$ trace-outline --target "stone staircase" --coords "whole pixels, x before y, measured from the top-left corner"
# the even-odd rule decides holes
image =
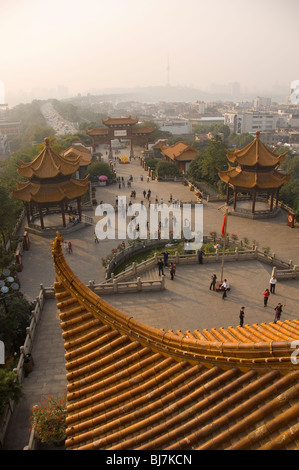
[[[128,282],[135,281],[136,281],[137,277],[141,277],[139,278],[143,281],[155,280],[159,280],[162,278],[159,276],[158,267],[155,266],[155,267],[150,268],[147,270],[137,275],[133,276],[128,279]]]

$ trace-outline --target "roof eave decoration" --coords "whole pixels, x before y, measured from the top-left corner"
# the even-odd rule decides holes
[[[31,178],[34,177],[40,179],[53,178],[60,174],[65,175],[63,176],[71,175],[76,172],[80,164],[80,157],[77,157],[75,160],[58,154],[51,148],[48,137],[45,140],[45,147],[31,162],[25,163],[21,162],[21,166],[17,166],[18,173],[23,177]]]
[[[56,184],[55,183],[45,184],[36,183],[29,181],[25,183],[18,182],[18,189],[11,191],[16,199],[26,202],[45,203],[56,203],[65,200],[71,200],[81,196],[87,192],[89,183],[89,175],[87,177],[81,180],[71,177],[70,180]]]
[[[276,154],[266,147],[261,141],[259,137],[261,132],[257,131],[256,134],[255,139],[242,149],[231,152],[227,151],[227,157],[230,162],[234,163],[238,163],[241,165],[246,165],[253,166],[257,164],[261,166],[274,166],[278,165],[284,161],[287,152],[283,154]]]

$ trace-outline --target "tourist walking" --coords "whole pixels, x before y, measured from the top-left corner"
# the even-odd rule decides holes
[[[166,251],[161,253],[163,255],[164,259],[164,266],[168,266],[168,261],[169,253],[166,249]]]
[[[211,281],[209,289],[211,290],[213,287],[213,291],[217,290],[216,289],[216,284],[217,278],[216,274],[213,274],[211,277]]]
[[[224,281],[221,286],[221,287],[223,291],[222,299],[223,298],[224,300],[227,296],[227,291],[229,288],[230,287],[229,284],[225,278]]]
[[[270,293],[269,289],[266,289],[263,294],[264,298],[264,307],[267,307],[268,299],[270,295]]]
[[[97,236],[95,232],[94,233],[94,241],[95,243],[99,243],[98,237]]]
[[[275,294],[275,289],[277,281],[277,280],[273,274],[270,280],[270,293]]]
[[[68,252],[69,254],[72,253],[72,244],[69,240],[68,245]]]
[[[204,253],[202,249],[201,248],[198,252],[198,260],[199,264],[202,264],[203,263],[203,259]]]
[[[174,278],[175,272],[175,268],[172,262],[170,264],[169,270],[171,278],[172,281]]]
[[[279,304],[275,307],[274,311],[275,309],[275,314],[274,323],[275,323],[280,320],[280,319],[282,312],[282,305],[281,303],[277,303]]]
[[[161,258],[160,260],[159,258],[158,265],[159,276],[164,275],[164,264]]]
[[[240,310],[239,316],[240,322],[240,327],[243,327],[244,323],[244,318],[245,314],[244,310],[245,308],[243,305]]]

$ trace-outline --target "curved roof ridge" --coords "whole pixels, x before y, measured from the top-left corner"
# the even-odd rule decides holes
[[[165,355],[174,357],[178,360],[184,359],[194,363],[200,361],[224,366],[253,367],[259,367],[270,363],[272,368],[285,368],[290,369],[295,367],[290,360],[292,350],[290,341],[265,341],[245,343],[239,342],[227,342],[197,339],[191,337],[181,336],[152,327],[140,322],[111,305],[92,291],[76,276],[66,262],[63,254],[62,245],[63,239],[58,231],[57,235],[52,244],[52,254],[56,273],[65,289],[82,305],[97,318],[122,334],[148,347]]]
[[[227,157],[229,161],[243,165],[253,166],[257,164],[264,167],[271,166],[275,166],[283,162],[285,158],[287,152],[281,154],[277,154],[269,149],[260,139],[260,132],[257,130],[256,135],[254,140],[248,144],[242,149],[231,152],[227,151]]]
[[[24,177],[30,178],[34,176],[40,179],[53,178],[60,174],[65,176],[74,174],[80,165],[80,155],[75,160],[57,153],[53,149],[50,145],[49,138],[45,138],[45,145],[41,152],[30,162],[26,163],[22,162],[20,166],[16,165],[20,175]]]

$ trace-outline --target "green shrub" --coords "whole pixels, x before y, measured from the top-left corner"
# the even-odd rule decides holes
[[[17,379],[16,374],[12,371],[8,371],[4,369],[0,369],[0,417],[1,417],[9,400],[13,400],[17,403],[23,395],[22,390],[22,386]]]

